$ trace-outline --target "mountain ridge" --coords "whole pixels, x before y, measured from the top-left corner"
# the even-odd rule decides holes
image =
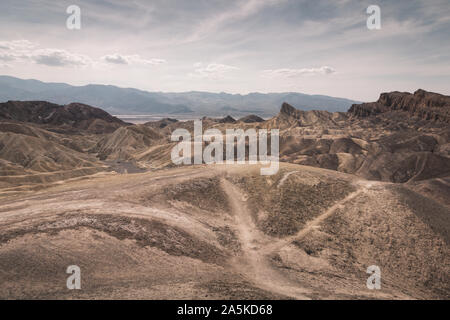
[[[90,84],[83,86],[73,86],[63,83],[48,83],[33,79],[25,80],[13,77],[0,75],[0,102],[11,100],[43,100],[58,104],[68,104],[74,101],[99,107],[112,114],[189,114],[224,117],[233,111],[233,116],[238,117],[254,114],[264,117],[274,116],[278,111],[277,107],[284,102],[288,102],[298,108],[306,110],[316,109],[334,111],[345,111],[357,101],[348,99],[318,95],[311,95],[290,92],[280,93],[250,93],[245,95],[239,94],[200,92],[202,91],[178,92],[152,92],[131,88],[125,88],[109,85]]]

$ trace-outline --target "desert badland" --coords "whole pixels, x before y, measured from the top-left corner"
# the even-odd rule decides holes
[[[280,129],[280,168],[274,176],[260,176],[261,165],[201,165],[175,166],[171,160],[171,133],[178,127],[193,131],[193,121],[181,122],[171,118],[140,124],[127,123],[97,108],[77,103],[58,105],[42,101],[9,101],[0,105],[0,299],[70,299],[89,298],[150,299],[448,299],[450,295],[450,97],[417,89],[415,93],[397,92],[383,93],[377,102],[353,105],[347,112],[303,111],[284,103],[276,116],[265,120],[254,114],[240,119],[203,117],[203,128]],[[65,269],[71,265],[80,266],[82,290],[67,290]],[[368,266],[377,265],[381,271],[381,290],[368,290],[366,283]]]

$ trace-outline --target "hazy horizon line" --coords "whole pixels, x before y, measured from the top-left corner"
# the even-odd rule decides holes
[[[245,93],[241,92],[212,91],[200,90],[176,91],[164,91],[158,90],[152,91],[135,87],[119,86],[119,85],[99,83],[92,83],[90,82],[86,84],[72,84],[68,82],[47,81],[43,81],[35,78],[20,78],[20,77],[3,74],[0,74],[0,77],[7,77],[21,80],[26,81],[36,81],[47,84],[61,84],[68,85],[74,87],[85,87],[90,85],[95,86],[108,86],[117,88],[122,89],[131,89],[151,93],[173,94],[194,93],[200,93],[221,94],[234,95],[247,96],[253,94],[261,94],[265,95],[274,94],[300,94],[310,96],[320,96],[348,100],[356,102],[367,102],[347,97],[341,97],[335,96],[319,93],[307,93],[296,91],[281,91],[275,92],[253,91]]]

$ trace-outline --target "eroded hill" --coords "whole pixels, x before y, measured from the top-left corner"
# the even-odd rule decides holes
[[[4,197],[0,206],[0,298],[112,298],[163,299],[352,299],[370,298],[393,299],[445,299],[449,297],[449,242],[450,214],[448,205],[416,189],[389,183],[367,181],[333,171],[284,163],[276,176],[260,176],[258,166],[204,166],[168,169],[153,173],[100,177],[69,183],[37,192]],[[75,264],[82,269],[82,290],[69,291],[66,287],[66,267]],[[379,266],[382,273],[382,290],[368,290],[366,268],[371,265]],[[448,192],[450,180],[445,178],[446,185],[434,186],[440,192]]]
[[[252,116],[237,120],[227,116],[222,119],[202,118],[203,129],[217,128],[223,132],[229,128],[250,129],[280,129],[280,161],[324,168],[357,175],[367,179],[403,183],[450,176],[450,128],[448,124],[449,97],[419,90],[413,94],[395,92],[382,94],[377,102],[353,105],[349,112],[305,111],[297,110],[285,102],[277,116],[267,120]],[[129,125],[99,109],[79,104],[60,106],[42,102],[9,102],[0,105],[0,171],[4,173],[0,178],[0,183],[4,188],[28,185],[36,188],[36,183],[58,181],[105,171],[136,172],[171,167],[170,151],[175,144],[169,137],[173,131],[182,127],[193,132],[193,121],[181,122],[171,118],[139,125]],[[24,176],[20,179],[12,180],[9,175]],[[37,175],[42,177],[43,172],[48,179],[35,179]]]

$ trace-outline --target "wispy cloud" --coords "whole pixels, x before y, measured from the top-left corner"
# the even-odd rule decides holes
[[[27,40],[14,40],[12,41],[4,41],[0,42],[0,61],[12,63],[17,62],[21,63],[26,62],[31,62],[36,64],[54,67],[75,67],[98,66],[100,62],[111,64],[126,65],[138,65],[151,66],[166,63],[165,59],[146,59],[137,54],[131,55],[121,55],[116,53],[103,56],[98,60],[87,55],[78,53],[74,53],[64,49],[50,48],[38,48],[37,44]]]
[[[11,41],[0,41],[0,61],[13,62],[22,59],[28,59],[33,51],[37,44],[27,40],[15,40]],[[6,65],[10,67],[10,64]]]
[[[62,67],[66,66],[71,67],[79,67],[86,66],[92,64],[92,59],[85,55],[79,54],[71,53],[65,50],[57,49],[39,49],[41,50],[36,50],[29,55],[29,58],[34,62],[38,64],[56,67]]]
[[[47,48],[37,49],[38,45],[28,40],[14,40],[12,41],[6,41],[0,42],[0,60],[12,63],[18,63],[31,62],[37,64],[55,67],[77,67],[90,65],[94,61],[89,57],[82,54],[72,53],[66,50],[61,49]]]
[[[230,72],[235,70],[239,70],[239,68],[232,66],[221,64],[215,63],[211,63],[206,65],[202,63],[197,63],[193,65],[195,69],[194,72],[189,74],[190,77],[204,78],[217,80],[224,78],[226,74]]]
[[[5,53],[0,53],[0,61],[12,61],[16,59],[16,56],[11,54]]]
[[[37,44],[27,40],[14,40],[12,41],[0,41],[0,50],[9,50],[13,51],[14,50],[28,50],[33,48],[37,46]]]
[[[218,31],[218,29],[222,27],[226,24],[231,24],[236,21],[244,19],[257,13],[265,8],[286,2],[286,0],[240,0],[237,5],[226,11],[215,15],[200,22],[193,31],[190,36],[186,38],[183,42],[191,42],[201,40]]]
[[[264,76],[272,78],[277,77],[291,78],[296,77],[302,76],[321,75],[329,75],[337,72],[334,68],[327,66],[322,66],[317,68],[310,68],[292,69],[288,68],[274,69],[265,70],[262,72]]]
[[[101,56],[101,60],[107,63],[113,64],[124,65],[158,65],[166,63],[166,60],[153,58],[154,59],[146,59],[142,58],[138,55],[123,55],[115,53],[115,54],[106,55],[102,57]]]

